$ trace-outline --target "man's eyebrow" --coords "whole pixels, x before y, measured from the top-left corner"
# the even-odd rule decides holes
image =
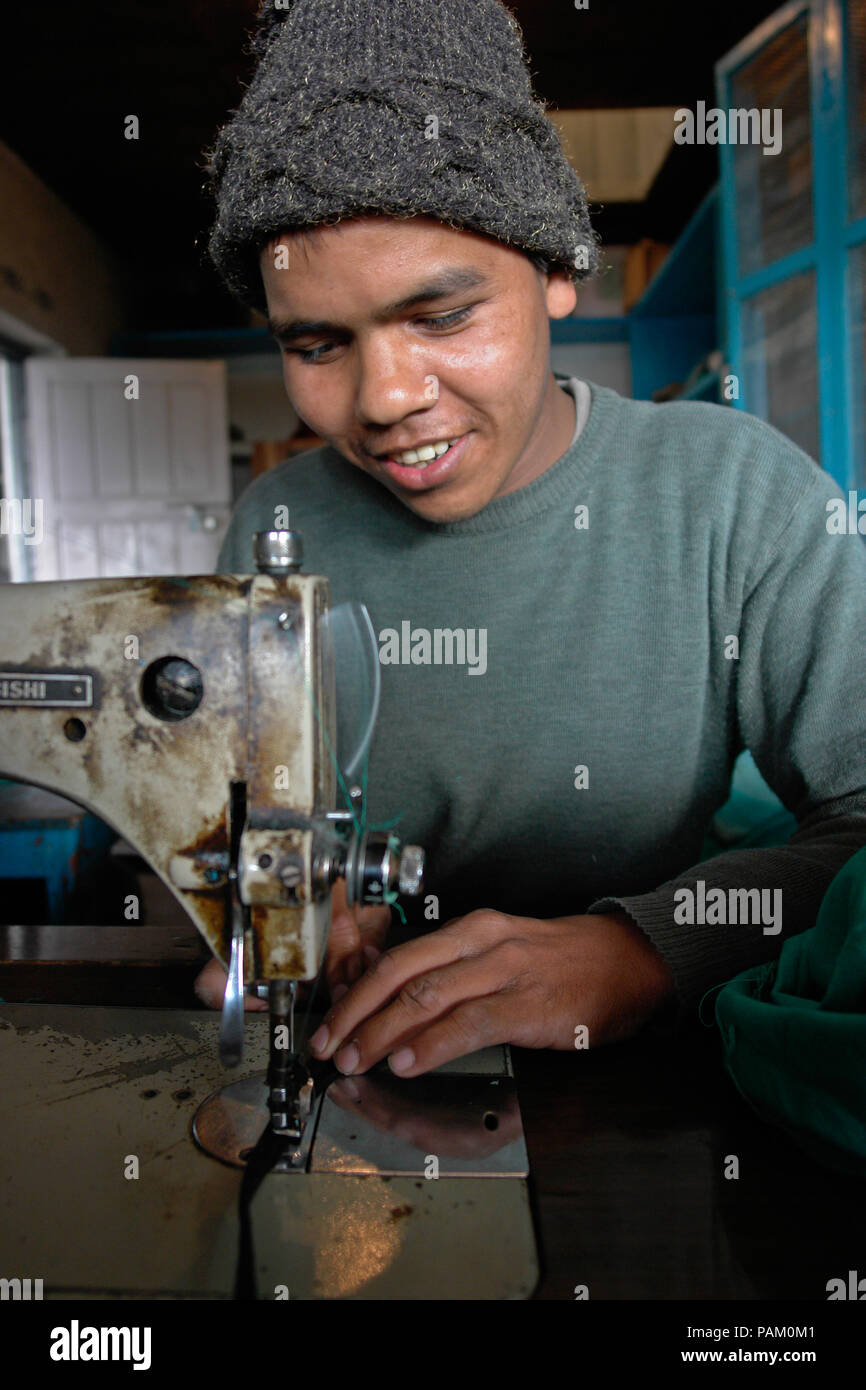
[[[476,289],[486,285],[487,279],[483,272],[468,267],[444,271],[419,287],[408,296],[384,309],[381,314],[375,317],[385,319],[425,302],[450,296],[456,293]]]
[[[378,311],[373,317],[375,322],[383,322],[420,304],[447,297],[457,293],[477,289],[487,285],[487,278],[482,272],[469,268],[456,268],[443,272],[421,285],[410,294]],[[302,337],[330,334],[335,335],[345,333],[345,327],[325,321],[285,320],[269,316],[268,329],[277,341],[284,342]]]
[[[287,342],[301,337],[312,336],[337,335],[342,331],[339,326],[324,321],[280,320],[269,316],[268,321],[269,331],[278,342]]]

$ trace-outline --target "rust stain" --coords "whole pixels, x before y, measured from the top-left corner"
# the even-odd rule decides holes
[[[230,925],[227,890],[223,888],[211,892],[182,890],[182,900],[196,927],[204,937],[214,954],[227,966],[230,953]]]
[[[287,978],[304,978],[304,957],[299,938],[301,919],[301,910],[286,907],[278,908],[256,905],[251,909],[251,920],[255,945],[255,975],[256,979]],[[291,934],[294,928],[294,940]]]
[[[204,829],[191,843],[176,852],[182,855],[192,857],[199,854],[224,852],[228,850],[229,843],[225,811],[209,829]]]
[[[193,583],[197,595],[234,597],[244,596],[249,586],[249,581],[238,581],[228,576],[216,575],[189,577],[156,577],[147,580],[148,587],[148,598],[154,602],[168,606],[182,605],[188,596]]]

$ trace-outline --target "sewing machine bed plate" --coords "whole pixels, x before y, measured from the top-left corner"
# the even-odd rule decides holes
[[[224,1071],[217,1057],[218,1018],[198,1011],[0,1003],[0,1266],[5,1275],[44,1279],[45,1298],[231,1298],[237,1261],[239,1172],[198,1149],[190,1133],[193,1116],[205,1097],[239,1077],[264,1071],[267,1059],[267,1017],[247,1017],[245,1061],[235,1074]],[[494,1048],[461,1060],[418,1084],[424,1101],[415,1120],[401,1106],[390,1135],[378,1101],[367,1107],[372,1123],[361,1129],[359,1107],[324,1099],[307,1174],[268,1174],[252,1201],[252,1223],[259,1297],[359,1299],[516,1299],[529,1297],[539,1278],[528,1198],[526,1157],[507,1049]],[[484,1092],[494,1081],[503,1088],[510,1127],[490,1166],[459,1153],[439,1155],[440,1178],[424,1178],[425,1161],[464,1106],[466,1089]],[[362,1101],[369,1081],[358,1078]],[[456,1077],[449,1101],[447,1075]]]

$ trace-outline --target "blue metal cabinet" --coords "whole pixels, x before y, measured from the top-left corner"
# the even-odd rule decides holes
[[[866,0],[792,0],[720,61],[716,68],[718,106],[723,109],[782,111],[782,149],[767,155],[760,144],[720,144],[721,235],[728,358],[741,387],[733,405],[770,421],[814,457],[846,489],[866,485],[866,426],[864,422],[864,307],[866,283]]]

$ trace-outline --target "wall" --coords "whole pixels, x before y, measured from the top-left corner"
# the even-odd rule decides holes
[[[0,225],[0,310],[64,347],[71,355],[106,356],[111,335],[126,325],[122,274],[111,253],[7,145],[0,141],[0,205],[4,209]]]
[[[232,358],[227,359],[229,420],[231,425],[241,430],[245,439],[249,441],[285,439],[294,434],[298,425],[298,418],[287,397],[281,371],[279,354],[275,352],[268,355]]]
[[[602,343],[568,343],[554,344],[551,353],[553,369],[557,372],[587,380],[601,386],[611,387],[623,396],[632,396],[632,383],[630,350],[628,342]]]

